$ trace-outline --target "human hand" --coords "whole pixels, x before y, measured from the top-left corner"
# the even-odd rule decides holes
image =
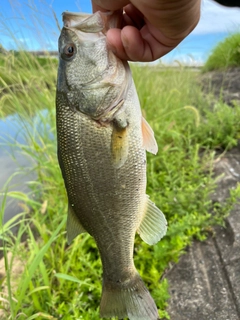
[[[122,15],[123,21],[122,29],[110,29],[107,33],[107,42],[108,46],[120,59],[125,60],[146,62],[156,60],[169,52],[173,49],[194,29],[198,22],[200,17],[200,8],[201,0],[111,0],[92,0],[93,12],[111,10],[119,10],[119,15]]]

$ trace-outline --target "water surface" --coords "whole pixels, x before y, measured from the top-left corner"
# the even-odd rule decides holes
[[[28,194],[30,190],[29,185],[29,181],[34,181],[36,178],[36,174],[31,170],[34,164],[34,160],[26,154],[22,153],[20,146],[29,144],[29,139],[26,138],[34,134],[33,130],[40,132],[44,129],[41,117],[47,117],[47,109],[40,112],[39,117],[34,117],[31,122],[24,121],[18,114],[11,115],[3,119],[0,119],[0,192],[3,193],[7,191],[20,191]],[[3,221],[6,222],[15,215],[23,211],[20,202],[7,196],[6,206],[4,212]],[[0,207],[3,200],[3,194],[0,198]]]

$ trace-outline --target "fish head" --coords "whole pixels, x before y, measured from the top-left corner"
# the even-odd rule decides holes
[[[69,106],[98,120],[109,121],[121,106],[128,87],[129,81],[132,78],[128,76],[130,72],[127,63],[120,60],[107,48],[106,37],[106,31],[110,28],[116,26],[114,13],[97,12],[92,15],[87,15],[65,12],[63,15],[64,26],[59,39],[59,63],[57,91],[65,95]]]

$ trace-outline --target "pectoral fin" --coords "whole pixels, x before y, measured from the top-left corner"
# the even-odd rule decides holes
[[[154,133],[152,129],[146,120],[142,116],[142,129],[143,147],[149,152],[155,154],[158,152],[158,146],[154,136]]]
[[[68,209],[67,228],[67,240],[68,244],[70,244],[74,238],[80,234],[81,233],[87,232],[82,226],[79,220],[73,210],[70,204],[69,205]]]
[[[120,113],[122,114],[117,115],[114,120],[113,123],[113,128],[111,140],[111,151],[113,164],[115,168],[119,168],[124,164],[127,159],[128,155],[128,125],[127,120],[124,113]]]
[[[128,129],[126,128],[120,129],[122,130],[117,129],[114,127],[113,129],[111,141],[111,151],[113,164],[115,168],[120,168],[126,161],[128,154]]]
[[[167,228],[167,222],[164,215],[149,198],[146,194],[146,202],[144,216],[142,221],[137,231],[142,239],[144,241],[150,245],[152,245],[156,243],[166,234]]]

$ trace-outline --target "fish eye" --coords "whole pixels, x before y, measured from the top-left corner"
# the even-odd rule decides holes
[[[61,56],[63,59],[67,60],[71,58],[75,55],[76,51],[76,47],[73,43],[69,43],[71,44],[68,44],[64,47],[63,52]]]

